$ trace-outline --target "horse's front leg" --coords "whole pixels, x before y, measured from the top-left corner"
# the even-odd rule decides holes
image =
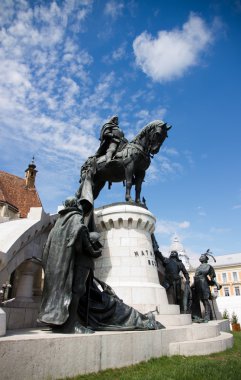
[[[131,194],[132,183],[133,175],[134,165],[131,161],[125,168],[126,187],[126,191],[125,198],[126,201],[132,201]]]
[[[144,180],[145,175],[145,171],[140,171],[135,174],[135,202],[137,203],[141,203],[140,196],[141,192],[142,184]]]
[[[93,185],[93,197],[95,200],[98,196],[100,192],[103,188],[105,185],[106,181],[101,181],[100,179],[99,181],[95,181]]]

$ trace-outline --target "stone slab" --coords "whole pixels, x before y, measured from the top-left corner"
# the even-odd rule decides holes
[[[7,321],[7,329],[10,330],[15,329],[19,329],[35,327],[37,326],[37,320],[39,312],[39,304],[33,303],[34,307],[33,308],[30,302],[27,306],[23,307],[6,307],[4,308],[6,313]]]
[[[53,334],[49,332],[32,329],[21,333],[14,331],[10,332],[9,336],[5,337],[0,340],[0,356],[1,378],[5,380],[17,380],[21,379],[42,380],[59,379],[67,377],[71,377],[81,374],[96,372],[109,368],[116,368],[134,364],[155,357],[162,356],[162,331],[112,332],[99,332],[89,335],[71,335]]]
[[[0,336],[4,336],[6,333],[6,315],[4,311],[3,312],[2,308],[0,308]]]
[[[232,334],[219,332],[225,327],[221,322],[213,321],[208,324],[170,327],[162,330],[150,331],[115,332],[99,332],[89,335],[73,335],[52,334],[50,331],[38,329],[8,331],[7,336],[0,338],[0,358],[1,378],[5,380],[17,380],[21,379],[42,380],[61,379],[103,370],[109,368],[116,368],[130,365],[167,355],[175,355],[178,351],[180,355],[198,355],[221,351],[232,346]],[[208,334],[213,336],[207,338]]]
[[[200,340],[187,341],[175,343],[170,343],[169,350],[169,356],[176,355],[188,356],[192,356],[205,355],[223,351],[233,346],[233,336],[231,333],[221,332],[219,336]]]
[[[171,314],[157,315],[155,316],[156,320],[163,324],[165,326],[180,326],[189,325],[192,323],[191,316],[190,314],[173,314],[169,313]]]

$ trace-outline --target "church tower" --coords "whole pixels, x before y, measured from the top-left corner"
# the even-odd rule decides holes
[[[37,172],[35,163],[34,162],[34,157],[33,157],[31,162],[28,167],[25,171],[25,183],[27,188],[35,188],[35,180]]]

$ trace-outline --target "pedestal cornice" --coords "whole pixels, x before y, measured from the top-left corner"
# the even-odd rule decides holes
[[[156,219],[152,213],[144,207],[129,203],[116,203],[104,206],[95,210],[96,222],[97,226],[101,231],[105,231],[109,230],[113,228],[120,229],[120,228],[131,229],[144,230],[150,233],[150,234],[154,232]]]

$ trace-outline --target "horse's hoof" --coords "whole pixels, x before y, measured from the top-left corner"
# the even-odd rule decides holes
[[[125,198],[126,202],[129,202],[134,203],[134,202],[130,196],[129,198]]]

